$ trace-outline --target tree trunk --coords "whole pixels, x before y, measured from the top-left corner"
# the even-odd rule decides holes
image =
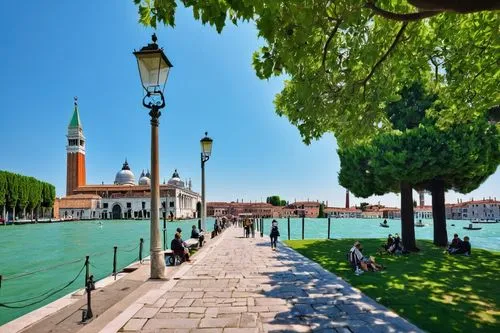
[[[16,214],[15,210],[15,206],[13,207],[13,211],[12,220],[15,221],[16,220],[15,215]]]
[[[418,251],[418,248],[416,246],[415,236],[414,221],[413,198],[412,187],[408,183],[402,182],[400,183],[401,197],[401,218],[402,242],[405,249],[409,251]]]
[[[438,246],[447,246],[447,232],[445,206],[445,200],[444,181],[439,179],[434,179],[431,183],[432,202],[432,206],[434,239],[434,244]]]

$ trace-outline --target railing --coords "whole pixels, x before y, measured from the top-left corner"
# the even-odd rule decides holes
[[[98,268],[94,266],[90,259],[108,254],[110,252],[104,251],[105,252],[95,253],[84,258],[71,260],[32,271],[24,272],[7,276],[0,274],[0,288],[5,288],[6,282],[12,280],[22,279],[22,278],[58,268],[59,267],[68,265],[84,261],[83,265],[77,272],[74,278],[58,287],[51,288],[35,296],[11,301],[0,302],[0,308],[20,309],[32,306],[43,302],[52,296],[62,291],[75,283],[85,268],[85,275],[84,286],[87,293],[87,297],[88,305],[87,309],[82,317],[82,321],[92,318],[92,313],[90,305],[90,293],[94,289],[94,278],[90,271],[91,266],[97,270]],[[120,252],[126,253],[138,251],[138,256],[132,262],[138,261],[142,264],[143,256],[143,245],[144,241],[142,237],[136,247],[126,249],[122,249],[117,246],[113,246],[113,263],[111,272],[104,276],[112,275],[116,281],[117,275],[126,265],[118,270],[117,266],[117,257]]]

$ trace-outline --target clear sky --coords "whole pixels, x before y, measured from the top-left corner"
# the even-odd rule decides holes
[[[143,94],[133,52],[148,43],[152,32],[137,23],[137,10],[132,0],[86,1],[4,1],[0,6],[1,55],[0,72],[0,168],[45,180],[56,185],[58,197],[65,194],[66,172],[66,134],[73,108],[73,96],[78,96],[80,113],[87,142],[87,184],[111,183],[126,157],[138,180],[141,170],[149,168],[150,148],[150,132],[149,117],[141,104]],[[283,87],[281,78],[263,82],[257,78],[251,65],[251,54],[263,43],[256,38],[256,30],[253,24],[242,24],[238,27],[228,26],[221,35],[193,20],[191,11],[179,7],[175,29],[161,27],[156,33],[173,66],[165,92],[167,103],[160,120],[160,171],[162,179],[169,179],[176,167],[182,179],[191,178],[195,190],[200,191],[200,140],[206,130],[214,140],[213,156],[207,163],[207,201],[227,201],[239,199],[258,201],[276,193],[286,200],[329,200],[329,205],[344,206],[345,191],[338,184],[339,161],[334,137],[330,134],[306,147],[302,142],[298,130],[274,112],[273,97]],[[455,202],[457,198],[500,197],[500,170],[477,190],[467,195],[447,193],[447,202]],[[369,198],[368,202],[399,206],[399,198],[395,195]],[[351,198],[351,204],[362,200]]]

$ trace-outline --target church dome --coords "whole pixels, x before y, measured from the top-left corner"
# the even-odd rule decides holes
[[[172,177],[168,182],[169,185],[173,185],[179,187],[183,187],[185,186],[183,181],[181,180],[179,175],[177,171],[177,169],[176,168],[172,176]]]
[[[151,181],[149,175],[149,171],[145,175],[144,170],[143,170],[140,176],[139,183],[139,185],[148,185],[148,187],[151,183]]]
[[[126,159],[125,161],[122,168],[116,175],[114,184],[117,185],[135,185],[135,177],[130,168]]]

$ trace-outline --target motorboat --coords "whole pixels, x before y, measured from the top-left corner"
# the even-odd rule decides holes
[[[390,226],[387,224],[380,223],[380,226],[386,228],[388,228]]]
[[[475,219],[471,220],[472,223],[483,224],[489,224],[496,223],[500,223],[500,220],[490,219]]]
[[[415,227],[425,227],[426,225],[422,223],[417,223],[416,222]]]

